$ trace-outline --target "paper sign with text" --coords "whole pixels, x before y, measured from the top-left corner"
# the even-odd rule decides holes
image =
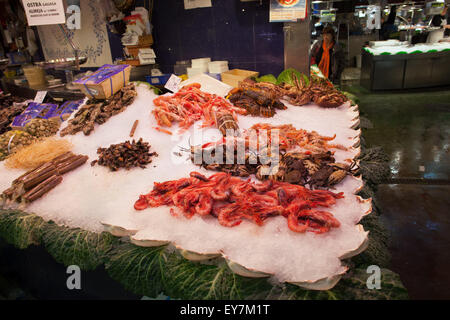
[[[45,25],[60,24],[64,24],[66,21],[64,9],[63,2],[62,0],[43,0],[39,1],[33,0],[22,0],[28,23],[29,26]]]
[[[168,81],[167,82],[166,81],[165,88],[173,92],[177,92],[179,90],[179,86],[182,80],[182,79],[177,76],[173,74],[172,74]]]
[[[42,103],[44,100],[47,93],[47,91],[38,91],[36,94],[36,95],[33,101],[37,103]]]

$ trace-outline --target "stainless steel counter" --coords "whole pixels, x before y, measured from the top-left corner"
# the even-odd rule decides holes
[[[423,53],[400,54],[390,55],[373,55],[362,49],[362,60],[361,77],[360,82],[362,86],[370,90],[383,90],[402,89],[421,88],[439,86],[450,85],[450,51]]]

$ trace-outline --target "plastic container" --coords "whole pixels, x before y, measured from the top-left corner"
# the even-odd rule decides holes
[[[211,63],[211,58],[207,57],[208,58],[202,58],[192,59],[191,62],[192,67],[197,68],[197,67],[201,67],[205,65],[207,66],[210,61]]]
[[[208,63],[208,72],[213,74],[220,73],[224,72],[229,71],[228,65],[228,61],[213,61]]]
[[[171,74],[164,74],[160,76],[145,76],[146,81],[152,85],[165,85],[169,78],[170,78]]]
[[[188,78],[191,78],[195,76],[203,73],[207,73],[208,70],[206,66],[206,68],[196,68],[192,67],[194,68],[187,68],[187,72]]]

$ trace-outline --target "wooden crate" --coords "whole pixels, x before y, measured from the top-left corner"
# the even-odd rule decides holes
[[[252,71],[239,69],[233,69],[228,71],[221,73],[221,77],[222,81],[223,82],[233,87],[238,87],[240,81],[244,80],[251,77],[258,77],[259,73],[259,72]]]
[[[137,45],[135,46],[126,46],[126,50],[128,51],[128,54],[135,58],[138,58],[139,50],[139,49],[150,48],[150,45]]]

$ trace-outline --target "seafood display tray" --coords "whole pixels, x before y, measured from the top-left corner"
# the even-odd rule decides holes
[[[341,227],[320,235],[311,233],[299,234],[290,231],[282,217],[274,218],[261,227],[245,221],[239,226],[232,228],[223,227],[214,219],[203,218],[195,216],[191,219],[173,217],[166,206],[137,211],[132,206],[139,196],[151,190],[154,182],[172,180],[187,176],[192,170],[208,175],[212,173],[192,165],[188,154],[175,155],[195,142],[192,138],[194,129],[202,122],[197,123],[182,134],[177,134],[177,127],[170,128],[174,135],[168,135],[153,128],[158,125],[151,113],[153,100],[157,96],[145,86],[137,86],[137,98],[125,111],[109,119],[107,123],[96,127],[90,136],[85,136],[82,132],[64,137],[74,144],[73,153],[89,155],[89,161],[97,159],[97,147],[105,147],[125,141],[135,120],[140,119],[134,137],[149,142],[158,155],[146,169],[123,170],[112,173],[105,167],[85,165],[72,172],[67,173],[63,184],[29,206],[26,210],[58,224],[95,232],[107,231],[118,237],[128,237],[135,245],[147,247],[167,245],[179,251],[182,256],[193,261],[224,259],[233,272],[246,277],[269,277],[276,282],[289,282],[308,289],[323,290],[332,288],[349,269],[340,261],[363,252],[368,243],[368,233],[358,222],[371,211],[371,199],[362,199],[356,195],[363,186],[361,177],[348,176],[332,191],[344,193],[345,198],[340,200],[329,210],[341,223]],[[324,109],[314,105],[295,107],[286,103],[289,109],[278,112],[272,119],[238,116],[239,128],[246,129],[259,122],[267,122],[275,125],[292,123],[297,129],[316,130],[320,135],[336,136],[334,142],[348,147],[348,151],[337,150],[335,154],[336,161],[350,161],[358,157],[361,130],[356,129],[359,123],[358,106],[351,107],[349,103],[335,109]],[[24,170],[8,170],[0,162],[0,188],[6,189],[15,178],[22,174]],[[211,128],[205,130],[209,137],[220,137],[220,131]]]

